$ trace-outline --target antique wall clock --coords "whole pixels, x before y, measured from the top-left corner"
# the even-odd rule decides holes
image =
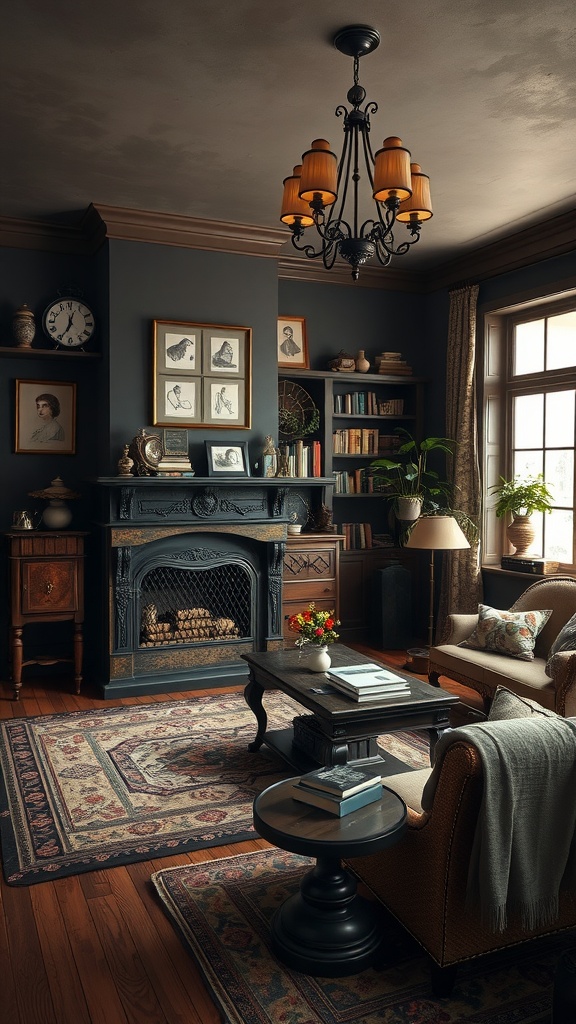
[[[44,331],[57,347],[61,347],[65,349],[73,349],[81,347],[89,341],[93,335],[95,328],[95,317],[88,305],[77,297],[65,296],[57,299],[50,303],[43,315],[42,323]]]

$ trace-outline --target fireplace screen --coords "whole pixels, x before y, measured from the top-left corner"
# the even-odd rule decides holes
[[[232,562],[216,566],[185,568],[162,566],[152,569],[144,576],[140,590],[140,647],[152,647],[177,644],[192,644],[248,638],[253,634],[254,596],[255,581],[244,566]]]

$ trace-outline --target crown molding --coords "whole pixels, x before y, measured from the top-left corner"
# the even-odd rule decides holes
[[[463,254],[429,270],[393,269],[370,265],[364,267],[357,282],[352,281],[349,267],[344,263],[335,265],[330,272],[315,261],[279,252],[288,239],[285,229],[204,219],[170,214],[91,204],[75,225],[0,217],[0,246],[76,255],[91,255],[109,238],[276,259],[279,279],[410,292],[431,292],[456,285],[465,280],[478,282],[576,250],[576,208]]]
[[[98,214],[104,224],[107,238],[152,243],[236,254],[273,258],[277,259],[279,247],[286,241],[285,232],[281,229],[263,227],[249,224],[233,223],[169,214],[112,207],[93,203],[91,208]]]
[[[445,263],[430,272],[427,278],[426,290],[430,292],[467,280],[475,283],[576,250],[576,208],[509,235],[497,241],[463,254],[458,258]]]
[[[296,280],[308,283],[334,284],[358,288],[375,288],[384,290],[418,292],[424,290],[426,283],[426,277],[413,271],[391,269],[367,264],[360,269],[360,278],[356,281],[352,280],[351,269],[347,263],[336,263],[331,270],[326,270],[321,262],[311,260],[304,257],[281,256],[278,261],[278,278],[285,280]]]

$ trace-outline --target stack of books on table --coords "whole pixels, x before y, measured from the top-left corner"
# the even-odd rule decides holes
[[[378,801],[382,795],[382,785],[380,772],[373,769],[357,767],[350,765],[336,765],[315,770],[302,776],[293,784],[292,795],[296,800],[327,811],[341,817],[368,804]]]
[[[384,699],[396,699],[410,694],[410,683],[403,677],[374,663],[361,664],[329,669],[327,674],[333,687],[350,698],[358,702],[380,701]]]

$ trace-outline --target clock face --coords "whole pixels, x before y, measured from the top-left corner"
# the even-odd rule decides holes
[[[65,348],[74,348],[84,345],[92,337],[95,327],[95,322],[93,314],[89,307],[79,300],[71,297],[63,297],[50,304],[44,313],[43,320],[44,331],[54,343]]]

